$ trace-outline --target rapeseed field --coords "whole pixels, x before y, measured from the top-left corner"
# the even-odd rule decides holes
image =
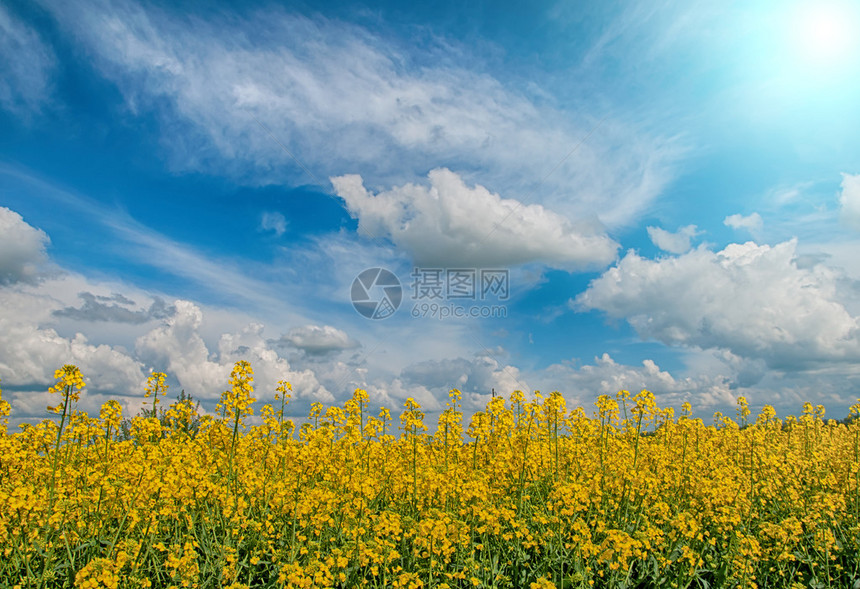
[[[430,435],[420,404],[408,398],[396,422],[387,409],[371,410],[367,393],[359,389],[341,408],[314,404],[306,422],[298,426],[284,416],[292,393],[286,381],[277,386],[274,404],[260,407],[261,426],[246,423],[255,410],[252,366],[237,362],[215,415],[199,415],[195,404],[185,397],[167,406],[164,373],[149,377],[144,414],[124,418],[119,402],[107,402],[97,418],[74,409],[86,381],[74,365],[56,371],[54,419],[8,432],[9,403],[0,400],[0,585],[19,588],[405,587],[410,588],[771,587],[860,588],[860,421],[826,421],[824,407],[805,404],[800,415],[780,420],[770,406],[754,417],[741,397],[735,418],[716,414],[711,424],[691,418],[688,404],[678,416],[658,406],[649,391],[600,396],[594,412],[567,407],[561,394],[497,397],[465,424],[456,389]]]

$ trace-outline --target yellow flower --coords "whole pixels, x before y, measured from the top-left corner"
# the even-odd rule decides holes
[[[56,370],[54,376],[57,382],[48,390],[52,394],[59,393],[63,394],[64,398],[62,404],[52,407],[48,409],[58,414],[65,414],[70,410],[69,403],[79,401],[81,390],[87,385],[84,381],[83,376],[77,366],[71,365],[64,365],[62,369]]]
[[[9,403],[2,398],[2,391],[0,391],[0,435],[5,434],[7,430],[8,426],[8,418],[11,413],[11,407]]]
[[[239,419],[243,416],[254,414],[251,405],[257,400],[251,396],[254,392],[253,385],[253,370],[247,361],[240,361],[235,363],[229,382],[231,389],[222,393],[220,403],[215,407],[220,411],[230,420]]]

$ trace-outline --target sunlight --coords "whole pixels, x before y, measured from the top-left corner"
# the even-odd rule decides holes
[[[793,24],[793,37],[796,49],[801,59],[813,65],[837,65],[851,58],[858,34],[857,12],[837,3],[814,3],[803,7],[796,12]]]

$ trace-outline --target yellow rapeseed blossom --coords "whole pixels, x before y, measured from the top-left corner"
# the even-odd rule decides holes
[[[460,391],[452,389],[442,410],[432,413],[410,397],[401,408],[399,432],[388,409],[372,406],[368,392],[358,388],[342,405],[313,404],[296,437],[284,412],[292,388],[283,380],[270,392],[260,420],[253,422],[253,372],[248,362],[237,362],[218,406],[220,416],[200,415],[190,399],[175,401],[158,419],[137,417],[125,422],[118,402],[104,403],[97,420],[71,407],[84,385],[80,371],[70,366],[58,371],[55,391],[63,395],[59,419],[0,433],[0,577],[7,586],[58,588],[351,587],[530,587],[710,586],[715,587],[852,587],[860,569],[860,421],[824,421],[824,407],[807,404],[800,417],[781,420],[767,404],[753,417],[748,400],[739,398],[737,418],[716,414],[712,426],[694,417],[691,404],[661,408],[649,390],[600,396],[593,408],[571,407],[561,393],[496,395],[464,425]],[[164,392],[166,375],[154,374],[147,386],[153,402]],[[8,415],[0,397],[0,417]],[[860,399],[850,415],[860,415]],[[427,430],[431,414],[436,431]]]
[[[58,414],[67,414],[70,409],[69,402],[78,402],[80,397],[80,392],[87,385],[84,381],[83,376],[77,366],[71,365],[64,365],[62,368],[55,371],[54,376],[57,382],[47,390],[52,394],[58,393],[64,396],[61,404],[53,406],[49,406],[48,410]]]
[[[247,361],[240,361],[235,364],[230,376],[229,382],[231,389],[222,393],[217,409],[229,420],[239,419],[244,416],[253,414],[252,404],[257,400],[252,397],[253,391],[253,370]]]
[[[5,434],[8,428],[8,418],[11,413],[11,407],[9,403],[2,398],[2,390],[0,390],[0,434]]]
[[[154,372],[147,379],[147,383],[145,387],[145,398],[149,398],[152,397],[151,414],[152,417],[157,417],[157,407],[159,400],[159,396],[163,396],[169,387],[165,382],[166,378],[166,374],[161,372]]]

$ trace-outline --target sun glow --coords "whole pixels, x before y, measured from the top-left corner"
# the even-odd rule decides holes
[[[851,9],[844,5],[836,3],[813,3],[803,7],[797,11],[793,22],[795,48],[801,59],[816,65],[834,65],[852,58],[857,48],[857,39],[860,34],[856,9]]]

